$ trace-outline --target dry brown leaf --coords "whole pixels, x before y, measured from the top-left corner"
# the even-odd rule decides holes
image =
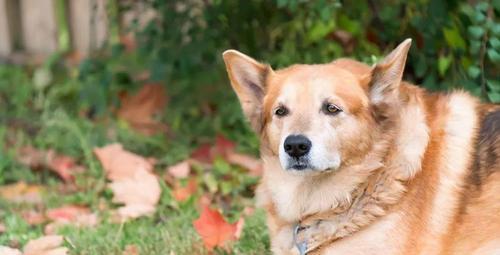
[[[10,247],[2,246],[0,244],[0,254],[3,255],[22,255],[22,252],[20,250],[11,248]]]
[[[68,249],[62,246],[63,241],[63,237],[59,235],[49,235],[47,236],[43,236],[37,239],[29,241],[24,247],[24,255],[64,255],[68,254]]]
[[[96,148],[94,151],[103,166],[107,176],[112,182],[108,185],[114,194],[113,202],[124,204],[125,205],[117,210],[119,220],[125,220],[130,218],[134,218],[153,213],[160,198],[161,190],[157,177],[152,173],[153,165],[151,161],[133,153],[127,151],[123,149],[122,145],[118,144],[113,144],[100,148]]]
[[[23,203],[21,202],[32,203],[41,203],[42,199],[41,197],[41,193],[43,189],[42,186],[36,185],[29,185],[22,181],[16,183],[8,185],[2,186],[0,188],[0,196],[9,201]]]
[[[138,155],[125,150],[121,144],[111,144],[101,148],[95,148],[94,151],[95,154],[101,163],[108,179],[112,181],[125,179],[133,176],[137,169],[143,169],[149,172],[153,171],[153,164],[148,160]]]
[[[167,172],[172,176],[178,179],[180,179],[188,177],[190,173],[190,165],[189,161],[186,160],[171,166],[167,169]]]
[[[118,209],[118,214],[126,219],[129,218],[134,218],[153,213],[160,198],[161,190],[156,176],[144,170],[138,171],[132,176],[133,177],[117,181],[112,182],[109,186],[114,193],[113,202],[118,203],[123,203],[125,206]]]
[[[85,169],[76,163],[74,159],[68,156],[56,153],[54,150],[48,150],[46,151],[37,149],[31,146],[26,146],[21,148],[20,148],[17,154],[17,159],[20,163],[29,167],[36,170],[44,168],[50,170],[54,172],[58,175],[66,182],[70,182],[74,181],[74,174],[81,172]]]
[[[28,210],[30,211],[25,211],[21,213],[21,216],[28,224],[33,225],[38,225],[43,223],[47,220],[43,213],[33,210]]]
[[[150,84],[146,84],[134,95],[125,94],[121,96],[121,106],[117,113],[118,116],[128,122],[133,128],[142,133],[148,135],[149,135],[167,130],[164,124],[160,123],[153,118],[155,114],[159,113],[165,108],[167,101],[164,85],[151,83]]]

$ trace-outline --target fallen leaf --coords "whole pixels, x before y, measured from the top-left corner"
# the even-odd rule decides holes
[[[87,214],[91,211],[87,208],[82,206],[67,205],[62,207],[50,209],[46,212],[47,217],[52,220],[57,221],[71,221],[76,220],[77,216],[83,214]]]
[[[47,221],[47,219],[44,215],[43,213],[33,210],[28,210],[30,211],[25,211],[21,213],[21,216],[28,224],[33,225],[38,225],[43,223]]]
[[[41,192],[43,190],[42,186],[36,185],[29,185],[22,181],[16,183],[8,185],[2,186],[0,188],[0,196],[7,200],[20,203],[24,202],[29,203],[42,203]]]
[[[240,239],[241,236],[243,231],[245,221],[243,217],[240,217],[236,223],[236,229],[234,234],[235,240]]]
[[[203,208],[210,205],[212,201],[212,198],[207,194],[203,194],[198,200],[197,204],[199,208]]]
[[[215,151],[214,154],[217,155],[226,155],[226,154],[234,151],[235,147],[235,143],[221,135],[217,135],[216,139],[215,148],[214,146]]]
[[[94,152],[98,159],[101,163],[108,179],[112,181],[126,179],[134,175],[134,173],[141,169],[151,172],[153,169],[153,164],[148,160],[138,155],[125,150],[121,144],[112,144],[99,148],[95,148]]]
[[[192,158],[202,163],[212,163],[216,157],[226,157],[228,154],[233,152],[235,147],[235,143],[221,135],[217,135],[214,145],[207,144],[203,144],[199,147],[191,154],[191,158]]]
[[[151,83],[150,84],[146,84],[134,95],[129,95],[125,93],[120,97],[121,105],[117,113],[118,117],[119,117],[127,122],[137,131],[146,135],[149,135],[163,131],[166,131],[166,126],[153,118],[155,114],[159,113],[165,108],[167,101],[164,85]]]
[[[230,241],[235,239],[236,228],[236,224],[230,224],[224,220],[222,216],[219,212],[215,210],[211,210],[208,206],[205,206],[199,218],[193,222],[194,227],[202,239],[206,248],[211,251],[215,246],[223,247]]]
[[[24,255],[63,255],[68,254],[68,248],[62,247],[63,237],[59,235],[49,235],[47,236],[43,236],[37,239],[29,241],[24,247]]]
[[[54,172],[66,182],[70,182],[74,181],[74,174],[81,172],[85,169],[76,163],[74,159],[66,155],[59,154],[52,150],[48,150],[46,151],[37,149],[31,146],[26,146],[19,149],[17,156],[17,160],[22,164],[27,166],[34,170],[46,168]]]
[[[123,255],[139,255],[139,250],[136,245],[126,245],[126,246],[122,254]]]
[[[22,252],[20,250],[11,248],[10,247],[2,246],[0,244],[0,254],[3,255],[22,255]]]
[[[69,224],[78,227],[92,227],[97,225],[98,221],[97,215],[91,212],[89,208],[83,206],[71,205],[67,205],[60,207],[47,210],[46,215],[48,219],[52,221],[52,222],[46,225],[44,231],[45,234],[51,234],[55,233],[58,228],[65,225]]]
[[[262,175],[263,167],[261,160],[257,158],[247,155],[234,152],[231,152],[227,154],[226,159],[229,163],[237,165],[247,169],[252,176],[257,176],[257,177]]]
[[[211,163],[213,159],[212,160],[211,151],[211,146],[208,144],[204,144],[200,146],[197,149],[192,152],[191,157],[192,158],[200,162],[205,163]]]
[[[113,202],[118,203],[123,203],[125,206],[118,209],[119,214],[125,218],[134,218],[153,213],[160,198],[161,190],[156,176],[144,170],[140,171],[139,170],[130,178],[112,182],[109,186],[114,193]]]
[[[172,192],[172,194],[175,200],[181,202],[187,200],[192,194],[196,192],[197,188],[197,184],[196,179],[193,178],[188,181],[188,183],[185,187],[181,187],[179,183],[175,184],[177,185]]]
[[[167,169],[167,172],[174,177],[178,179],[185,178],[189,176],[190,170],[190,165],[189,161],[185,160],[175,165],[171,166]]]
[[[109,188],[114,192],[113,202],[125,205],[117,210],[118,216],[122,221],[130,218],[134,218],[153,213],[160,198],[161,190],[157,177],[152,173],[153,165],[152,161],[144,158],[136,154],[127,151],[123,149],[122,145],[118,144],[113,144],[100,148],[94,149],[94,152],[103,166],[105,173],[110,181]]]
[[[0,223],[0,233],[2,233],[6,232],[6,228],[4,224],[2,223]]]

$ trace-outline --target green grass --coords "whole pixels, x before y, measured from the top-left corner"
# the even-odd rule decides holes
[[[65,246],[69,249],[71,254],[121,254],[127,245],[135,245],[142,254],[202,254],[207,253],[191,222],[200,215],[195,202],[201,194],[210,192],[208,186],[212,185],[212,194],[225,204],[213,204],[219,208],[224,208],[223,213],[230,222],[235,222],[245,206],[253,205],[253,191],[258,179],[247,175],[245,170],[229,165],[221,158],[208,170],[195,167],[195,171],[199,176],[200,189],[195,196],[185,202],[176,202],[170,195],[171,188],[162,182],[162,197],[154,215],[118,224],[111,222],[109,212],[118,205],[111,203],[112,192],[106,188],[106,180],[99,162],[92,152],[93,148],[116,142],[122,143],[126,149],[141,155],[158,159],[155,170],[160,177],[166,167],[189,157],[190,153],[202,143],[213,142],[216,135],[222,134],[237,143],[239,151],[256,154],[258,146],[257,139],[250,131],[241,115],[238,104],[227,83],[220,72],[196,80],[182,81],[166,85],[170,101],[165,112],[159,118],[170,127],[168,134],[145,136],[134,131],[125,123],[114,116],[112,109],[119,106],[118,91],[133,91],[141,85],[131,77],[141,65],[137,56],[123,56],[110,61],[88,60],[77,68],[64,66],[58,56],[54,56],[43,66],[38,68],[24,67],[0,66],[0,186],[21,181],[46,187],[42,205],[12,203],[0,198],[0,221],[8,230],[0,235],[0,245],[21,247],[30,240],[43,235],[44,224],[31,226],[21,217],[21,212],[28,210],[43,210],[70,204],[85,205],[98,214],[100,222],[95,228],[79,228],[69,225],[59,228],[57,232],[66,238]],[[76,178],[77,192],[61,192],[62,180],[47,170],[34,171],[16,162],[16,152],[20,146],[31,145],[40,149],[52,149],[75,158],[87,170]],[[231,252],[216,248],[216,254],[269,254],[269,244],[263,211],[257,210],[255,214],[246,217],[242,237],[231,245]],[[41,67],[51,73],[50,83],[40,87],[33,74],[40,71]],[[102,210],[102,203],[108,209]],[[217,179],[215,184],[209,182]],[[211,178],[200,178],[207,175]]]

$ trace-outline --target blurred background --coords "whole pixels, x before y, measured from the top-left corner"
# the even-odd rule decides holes
[[[254,209],[253,193],[261,171],[258,156],[258,139],[251,132],[243,117],[226,75],[221,54],[226,49],[236,49],[277,68],[296,63],[324,63],[340,57],[350,57],[372,64],[406,38],[413,39],[405,74],[406,79],[432,91],[467,90],[487,102],[500,103],[500,1],[366,0],[362,1],[318,0],[256,0],[240,1],[218,0],[149,1],[103,0],[0,0],[0,245],[21,250],[33,239],[52,234],[64,236],[61,246],[70,254],[202,254],[214,251],[218,254],[267,254],[269,245],[262,212]],[[114,172],[136,164],[138,159],[156,179],[159,191],[144,192],[139,200],[151,200],[152,212],[121,215],[124,219],[116,221],[115,214],[124,205],[130,205],[130,194],[118,197]],[[100,150],[113,143],[111,157]],[[206,240],[206,235],[219,236],[216,242]],[[136,179],[138,188],[148,182]],[[120,162],[108,163],[118,157]]]

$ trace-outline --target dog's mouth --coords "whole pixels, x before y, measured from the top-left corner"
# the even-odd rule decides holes
[[[287,166],[285,169],[289,170],[302,171],[306,169],[312,169],[312,167],[310,163],[309,164],[309,159],[306,157],[301,157],[297,158],[290,158],[289,157]]]

